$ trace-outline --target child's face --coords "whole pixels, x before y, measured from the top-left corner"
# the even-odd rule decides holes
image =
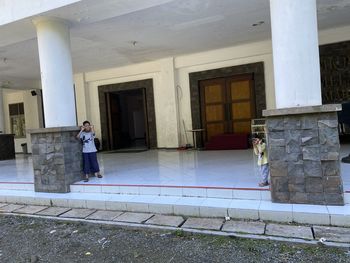
[[[253,140],[253,144],[260,144],[261,142],[262,141],[258,138],[254,138]]]
[[[85,131],[89,132],[91,129],[91,128],[90,124],[87,123],[83,125]]]

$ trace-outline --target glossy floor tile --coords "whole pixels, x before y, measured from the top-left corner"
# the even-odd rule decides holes
[[[260,179],[256,159],[251,150],[206,151],[195,151],[191,150],[187,151],[167,150],[149,150],[149,151],[134,153],[100,153],[98,155],[101,171],[104,176],[102,179],[92,177],[88,183],[79,182],[76,184],[92,185],[96,184],[103,185],[108,185],[135,186],[188,187],[208,187],[212,189],[219,188],[255,188],[259,189],[258,184]],[[33,183],[33,172],[31,156],[17,155],[16,160],[0,161],[0,183]],[[350,192],[350,164],[341,163],[341,168],[345,190]],[[350,152],[350,145],[342,145],[341,150],[341,157],[347,156]]]

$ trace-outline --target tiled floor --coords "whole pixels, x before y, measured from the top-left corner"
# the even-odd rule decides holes
[[[96,184],[111,188],[119,186],[122,193],[123,187],[128,186],[128,191],[134,190],[135,192],[140,191],[139,186],[185,187],[202,188],[200,187],[219,188],[229,188],[237,190],[241,189],[258,189],[259,175],[255,158],[250,150],[216,151],[187,151],[165,150],[152,150],[138,153],[103,153],[99,154],[99,161],[104,178],[100,179],[92,178],[87,185],[91,186]],[[4,161],[0,161],[0,184],[17,183],[21,183],[28,184],[33,182],[33,176],[32,161],[30,156],[17,155],[16,160]],[[345,191],[350,191],[350,164],[346,164],[342,163],[341,166]],[[350,144],[341,146],[341,157],[347,156],[350,152]],[[198,197],[202,195],[199,188]],[[131,189],[130,186],[135,186],[135,189]],[[84,184],[82,181],[77,184]],[[176,191],[176,187],[171,190]]]

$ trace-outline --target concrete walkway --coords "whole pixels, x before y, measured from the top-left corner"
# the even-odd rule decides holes
[[[280,204],[265,200],[230,199],[168,196],[138,195],[129,195],[94,193],[68,193],[64,194],[48,193],[41,193],[29,191],[0,190],[0,202],[19,204],[53,206],[75,208],[96,209],[118,211],[137,212],[163,214],[192,217],[206,217],[221,218],[230,217],[236,219],[243,219],[306,224],[311,224],[341,226],[350,227],[350,205],[340,206],[305,205],[299,204]]]
[[[141,213],[80,208],[55,207],[30,205],[24,205],[5,203],[0,203],[0,215],[8,215],[37,217],[61,220],[66,220],[81,221],[124,226],[156,228],[166,230],[191,232],[208,234],[232,236],[261,239],[267,239],[294,242],[344,247],[350,247],[350,228],[333,227],[316,225],[308,226],[304,225],[284,224],[268,223],[260,221],[244,221],[232,220],[228,217],[224,218],[202,218],[155,214],[153,213]]]
[[[91,209],[97,209],[117,211],[137,212],[161,214],[184,216],[222,218],[228,217],[236,219],[243,219],[306,224],[342,226],[350,227],[350,205],[340,206],[332,206],[289,204],[280,204],[265,200],[230,199],[168,196],[137,195],[104,194],[68,193],[64,194],[31,192],[31,191],[0,190],[0,202],[17,204],[22,205],[36,205]]]

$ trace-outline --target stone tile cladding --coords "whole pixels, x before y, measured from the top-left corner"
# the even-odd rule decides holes
[[[338,121],[336,112],[321,112],[317,113],[278,116],[271,116],[267,118],[269,162],[270,164],[271,186],[271,193],[273,202],[290,203],[333,205],[344,205],[343,187],[340,172],[339,152],[340,148],[338,133]]]
[[[65,129],[58,128],[40,129],[40,133],[35,132],[31,134],[32,146],[32,154],[34,175],[35,192],[48,192],[63,193],[70,192],[70,184],[75,182],[81,180],[82,158],[82,146],[80,141],[75,137],[80,130],[76,127],[75,128]]]

